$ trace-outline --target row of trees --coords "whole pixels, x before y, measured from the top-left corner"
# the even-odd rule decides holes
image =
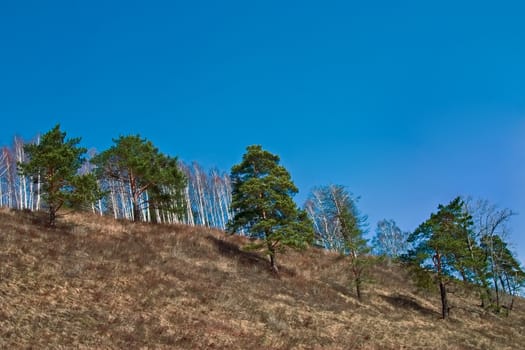
[[[263,249],[268,256],[272,270],[278,273],[277,254],[287,247],[303,248],[311,244],[346,255],[356,295],[360,299],[368,266],[376,261],[370,254],[372,248],[365,238],[368,219],[358,211],[356,198],[345,187],[338,185],[321,186],[311,191],[303,209],[298,208],[292,198],[298,191],[286,169],[281,165],[279,157],[257,146],[249,146],[240,163],[232,167],[230,176],[215,170],[206,173],[197,163],[186,165],[162,153],[149,141],[136,136],[120,136],[109,149],[97,154],[78,146],[80,138],[68,139],[58,125],[34,142],[25,144],[16,138],[12,149],[3,148],[0,159],[0,205],[33,210],[46,209],[49,214],[49,224],[54,226],[58,209],[84,207],[99,213],[136,221],[173,222],[217,227],[254,238],[251,249]],[[514,297],[525,283],[525,274],[506,244],[507,223],[513,213],[508,209],[500,210],[485,201],[466,201],[458,197],[434,213],[412,233],[402,231],[393,220],[380,220],[372,243],[375,256],[385,256],[389,262],[402,261],[410,268],[419,285],[437,286],[440,290],[443,319],[449,314],[448,294],[450,285],[460,280],[477,290],[482,306],[498,311],[512,308]]]
[[[512,309],[514,298],[525,283],[525,273],[505,242],[508,220],[513,215],[512,211],[505,209],[501,210],[485,201],[465,202],[460,196],[445,205],[439,205],[438,211],[434,213],[413,232],[409,236],[407,242],[412,246],[403,257],[404,261],[413,269],[415,278],[422,284],[437,284],[440,292],[443,319],[447,317],[450,309],[448,300],[449,286],[460,280],[467,285],[476,287],[482,306],[499,312],[503,309],[508,311]]]
[[[34,210],[49,209],[54,213],[64,205],[88,208],[94,212],[103,215],[111,215],[119,219],[200,225],[225,229],[230,218],[231,184],[229,175],[214,169],[207,172],[196,162],[189,165],[163,155],[148,141],[137,136],[127,136],[116,139],[110,149],[98,155],[93,151],[78,146],[80,139],[66,140],[66,134],[57,126],[45,135],[30,142],[25,142],[16,136],[11,147],[1,147],[0,152],[0,207]],[[46,169],[40,167],[30,168],[26,165],[34,154],[32,165],[52,162],[52,157],[58,157],[63,161],[67,158],[74,162],[67,165],[71,175],[94,175],[99,191],[93,190],[94,201],[90,203],[79,203],[78,198],[73,201],[65,195],[73,190],[72,184],[62,183],[63,194],[61,199],[46,198],[52,201],[52,208],[42,195],[48,190],[53,191],[55,187],[45,188],[41,187],[48,180],[41,178]],[[171,162],[172,179],[170,196],[166,196],[166,188],[152,187],[153,176],[170,176],[164,161]],[[160,174],[153,174],[153,169],[160,169]],[[50,159],[40,159],[47,153]],[[141,157],[149,161],[140,161]],[[178,167],[178,171],[174,170],[174,166]]]
[[[439,205],[436,211],[412,233],[404,232],[391,220],[381,220],[378,224],[373,242],[377,254],[384,256],[390,261],[400,260],[409,268],[418,285],[430,288],[437,285],[440,293],[443,319],[448,317],[450,308],[448,300],[449,285],[463,282],[463,286],[473,286],[480,297],[482,307],[499,312],[503,309],[511,311],[514,297],[525,284],[525,273],[505,242],[508,219],[514,214],[508,209],[501,210],[485,201],[465,201],[458,196],[447,205]],[[367,267],[376,261],[370,254],[371,248],[364,237],[367,229],[366,216],[361,215],[357,207],[357,200],[345,187],[338,185],[318,187],[311,192],[302,211],[295,206],[291,196],[298,192],[285,168],[279,165],[279,158],[257,146],[249,146],[241,163],[232,168],[233,195],[232,208],[235,214],[229,227],[233,232],[243,228],[253,237],[261,239],[269,256],[273,270],[277,271],[275,260],[276,247],[285,246],[301,247],[312,244],[346,255],[349,269],[358,299],[361,299],[361,289],[367,273]]]
[[[33,179],[20,175],[17,164],[26,162],[27,158],[24,150],[25,142],[20,138],[14,138],[12,147],[4,147],[0,149],[0,206],[21,209],[39,210],[41,207],[41,191],[39,178]],[[39,142],[38,138],[35,142]]]

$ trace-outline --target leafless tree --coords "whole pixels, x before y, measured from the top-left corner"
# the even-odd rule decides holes
[[[187,203],[186,223],[193,225],[200,225],[225,229],[227,223],[231,217],[230,205],[231,201],[231,182],[228,174],[222,173],[216,169],[212,169],[207,173],[198,163],[194,162],[189,166],[183,163],[179,165],[181,169],[186,175],[188,182],[185,192],[185,196]]]
[[[389,262],[407,251],[409,246],[407,240],[409,233],[401,230],[397,225],[394,220],[388,220],[384,219],[377,222],[376,233],[372,243],[377,254],[386,256]]]
[[[361,299],[362,287],[366,273],[366,268],[372,261],[366,257],[370,250],[364,237],[364,233],[366,229],[366,216],[362,216],[359,212],[356,205],[356,200],[342,185],[331,185],[314,189],[310,194],[306,202],[305,207],[307,213],[313,222],[318,244],[328,249],[336,251],[347,256],[354,286],[356,290],[357,298]]]

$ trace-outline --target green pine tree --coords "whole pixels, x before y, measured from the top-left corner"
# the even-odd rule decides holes
[[[425,275],[430,274],[439,287],[442,307],[442,318],[447,318],[449,314],[448,286],[455,275],[466,275],[466,271],[472,267],[466,238],[472,223],[470,215],[466,212],[463,200],[458,197],[445,206],[439,204],[437,213],[431,214],[430,218],[419,226],[408,238],[408,242],[413,244],[413,249],[408,252],[407,259],[416,267],[414,276],[422,280],[428,281]]]
[[[146,206],[160,210],[165,210],[175,212],[179,214],[184,212],[183,190],[186,184],[186,178],[178,166],[176,158],[169,157],[163,154],[148,140],[142,138],[138,135],[133,136],[122,136],[113,140],[115,144],[110,148],[93,158],[92,163],[97,165],[97,173],[101,180],[110,179],[120,182],[130,189],[134,221],[141,221],[141,209]]]
[[[292,198],[298,191],[286,169],[279,164],[279,157],[264,150],[258,145],[248,146],[240,164],[233,166],[231,171],[232,185],[232,208],[234,216],[228,224],[228,228],[232,232],[242,231],[252,237],[261,239],[263,243],[255,246],[264,247],[270,259],[270,264],[273,271],[278,272],[276,256],[277,251],[287,246],[299,248],[304,248],[313,241],[313,228],[305,212],[298,209]]]
[[[18,164],[20,173],[24,176],[28,176],[41,181],[43,199],[47,206],[49,215],[49,226],[55,226],[57,213],[62,206],[78,207],[83,204],[95,202],[100,196],[95,176],[91,174],[78,175],[79,170],[84,161],[85,148],[78,147],[81,138],[66,139],[66,133],[60,130],[60,126],[56,125],[53,129],[44,134],[38,144],[27,144],[24,149],[28,156],[28,162]]]

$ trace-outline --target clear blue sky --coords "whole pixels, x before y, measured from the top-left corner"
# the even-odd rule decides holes
[[[15,134],[28,138],[50,129],[58,121],[71,137],[82,136],[84,146],[105,149],[118,134],[139,134],[153,141],[164,153],[228,171],[241,157],[247,144],[258,144],[279,155],[300,189],[297,200],[301,203],[313,186],[333,183],[347,185],[360,199],[360,209],[369,216],[372,231],[380,218],[394,218],[403,229],[412,230],[442,203],[446,203],[458,194],[481,197],[521,213],[512,219],[512,238],[521,261],[525,262],[525,6],[522,1],[358,1],[143,1],[4,1],[0,1],[0,145],[8,145]]]

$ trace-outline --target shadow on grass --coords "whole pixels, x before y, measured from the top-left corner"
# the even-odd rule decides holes
[[[48,226],[49,218],[48,214],[43,211],[32,211],[28,209],[21,209],[23,210],[11,208],[10,211],[16,214],[17,219],[22,221],[29,222],[34,225],[41,226]]]
[[[268,261],[257,254],[255,252],[245,251],[239,248],[239,246],[235,244],[218,238],[211,235],[207,235],[206,238],[212,242],[219,253],[224,256],[232,258],[235,258],[244,265],[244,264],[249,265],[259,264],[262,266],[268,265]]]
[[[439,313],[425,307],[420,304],[413,298],[409,296],[398,294],[394,295],[383,295],[380,297],[395,307],[411,310],[418,312],[423,315],[428,316],[439,316]]]
[[[339,283],[328,280],[324,280],[325,283],[331,288],[335,291],[343,295],[350,297],[356,298],[354,291],[356,291],[354,289],[350,288]]]
[[[271,269],[269,261],[255,252],[242,250],[238,245],[207,234],[206,238],[213,243],[219,254],[226,257],[236,259],[244,266],[255,266],[273,273]],[[280,265],[278,265],[279,270],[279,274],[277,277],[284,275],[291,276],[295,276],[295,271]]]
[[[65,222],[63,219],[64,215],[61,213],[57,213],[54,227],[49,224],[49,213],[44,210],[33,211],[29,209],[17,209],[11,208],[10,211],[15,213],[17,220],[30,223],[30,224],[38,227],[41,229],[45,229],[50,232],[63,233],[70,233],[78,225],[74,223]]]

